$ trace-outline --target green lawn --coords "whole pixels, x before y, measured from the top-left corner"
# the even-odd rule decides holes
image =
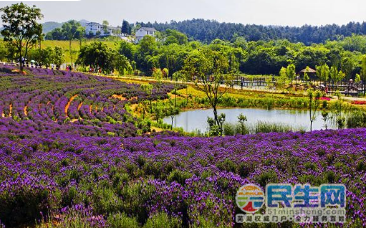
[[[46,40],[42,42],[42,48],[46,48],[49,47],[53,48],[57,46],[62,48],[64,52],[64,54],[65,62],[69,63],[70,61],[69,42],[70,41],[68,41],[47,40]],[[80,49],[80,41],[76,40],[72,42],[72,56],[73,62],[76,60]],[[101,41],[104,43],[108,45],[108,47],[113,48],[117,48],[117,42],[115,41]],[[96,41],[97,40],[83,40],[81,45],[86,45]],[[1,40],[0,40],[0,42],[5,42]],[[39,47],[38,44],[37,47]]]

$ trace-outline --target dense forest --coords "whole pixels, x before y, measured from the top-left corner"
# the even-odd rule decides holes
[[[175,30],[168,30],[159,34],[159,39],[147,36],[137,44],[121,41],[117,41],[113,44],[108,46],[110,42],[102,41],[103,45],[93,45],[94,41],[87,43],[83,43],[82,47],[96,49],[94,53],[99,53],[98,56],[102,53],[117,53],[124,57],[118,59],[124,62],[128,60],[130,67],[125,68],[133,69],[135,74],[146,75],[151,75],[154,68],[167,68],[169,71],[169,75],[181,70],[187,57],[195,54],[197,50],[208,49],[221,53],[230,61],[230,72],[235,73],[258,74],[269,74],[278,75],[281,68],[294,63],[297,73],[308,66],[314,69],[318,66],[326,64],[344,72],[346,78],[355,78],[356,73],[360,73],[362,57],[366,54],[366,36],[353,35],[337,41],[326,41],[325,43],[315,44],[308,46],[302,43],[293,43],[287,40],[253,41],[248,41],[242,37],[237,37],[233,42],[216,39],[208,44],[197,41],[190,41],[186,35]],[[33,59],[45,65],[62,61],[62,60],[53,61],[48,53],[52,53],[51,47],[40,49],[40,45],[37,45],[28,52],[27,59]],[[12,48],[9,48],[4,42],[0,42],[0,61],[17,61],[18,57]],[[64,48],[60,49],[64,54],[60,54],[59,57],[64,58],[70,55],[67,42]],[[74,47],[73,52],[80,54],[79,45]],[[97,63],[102,68],[102,63]],[[106,59],[112,58],[107,55]]]
[[[255,41],[247,41],[242,37],[236,38],[234,42],[225,41],[218,39],[213,40],[210,44],[205,44],[198,41],[188,41],[187,37],[183,34],[174,30],[168,30],[165,32],[161,33],[161,39],[156,40],[151,37],[147,36],[138,44],[133,44],[125,42],[121,42],[118,52],[129,60],[134,69],[137,69],[144,74],[150,75],[153,68],[168,68],[170,75],[181,70],[185,59],[191,55],[197,54],[197,51],[207,49],[223,54],[228,60],[230,67],[229,73],[264,74],[269,74],[278,75],[281,68],[293,63],[297,73],[308,66],[315,69],[319,66],[326,64],[331,67],[345,73],[345,79],[355,78],[355,75],[360,72],[362,58],[366,53],[366,37],[354,35],[338,41],[327,41],[323,44],[315,44],[308,46],[302,43],[292,43],[287,40]]]
[[[222,23],[212,20],[194,19],[179,22],[173,21],[169,23],[150,23],[137,22],[142,26],[153,27],[159,31],[164,31],[168,29],[172,29],[177,30],[187,35],[192,40],[198,40],[202,42],[209,43],[215,39],[219,39],[233,41],[239,36],[244,37],[247,41],[270,40],[286,39],[293,43],[300,42],[310,46],[313,43],[323,43],[328,40],[338,40],[353,35],[351,34],[362,35],[366,35],[366,22],[360,23],[351,22],[346,25],[341,26],[337,25],[313,26],[305,25],[301,27],[277,26],[247,25],[232,23]]]

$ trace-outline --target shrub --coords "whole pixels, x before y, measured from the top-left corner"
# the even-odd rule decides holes
[[[236,170],[236,166],[237,166],[234,162],[227,158],[224,161],[220,162],[219,162],[215,165],[221,170],[222,170],[229,172],[233,172],[233,174]]]
[[[93,193],[93,202],[94,210],[99,214],[106,214],[115,213],[121,210],[122,208],[122,202],[121,200],[115,193],[112,189],[106,188],[101,189],[97,188]]]
[[[180,219],[172,217],[170,217],[165,213],[159,213],[149,218],[146,223],[143,227],[146,228],[158,228],[165,227],[174,228],[178,228],[182,226],[182,223]]]
[[[263,187],[264,187],[269,183],[277,183],[278,180],[277,175],[274,171],[266,171],[268,172],[264,172],[256,176],[255,177],[255,181],[260,185]]]
[[[230,123],[226,123],[223,125],[223,129],[224,135],[228,136],[232,136],[235,135],[236,131],[235,133],[235,125]]]
[[[111,228],[138,228],[140,227],[136,219],[137,218],[132,217],[132,218],[127,216],[125,213],[119,213],[115,214],[108,216],[107,221],[108,226]]]
[[[33,224],[36,220],[40,220],[42,218],[42,214],[47,217],[49,210],[56,207],[54,200],[47,188],[41,185],[35,186],[31,186],[24,183],[19,186],[17,186],[9,191],[6,190],[0,193],[0,200],[1,204],[0,209],[0,221],[4,223],[6,227],[15,227],[20,225],[29,224]]]
[[[191,177],[192,177],[192,174],[184,171],[177,170],[173,170],[169,175],[167,179],[168,179],[169,182],[173,182],[174,181],[182,185],[185,185],[185,181]]]
[[[347,127],[350,128],[365,127],[366,125],[366,114],[365,112],[357,111],[358,112],[353,112],[348,116],[347,121]]]

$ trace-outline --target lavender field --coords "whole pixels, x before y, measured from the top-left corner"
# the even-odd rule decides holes
[[[365,203],[366,191],[366,129],[316,131],[309,133],[274,133],[225,137],[186,137],[173,132],[147,133],[149,128],[125,110],[125,105],[149,99],[166,99],[173,86],[167,84],[153,90],[152,96],[148,96],[138,85],[120,82],[105,78],[69,72],[34,69],[28,69],[32,75],[24,76],[9,72],[0,75],[0,222],[6,227],[208,227],[234,227],[234,214],[239,211],[235,203],[235,195],[239,187],[246,183],[256,183],[264,188],[267,183],[309,183],[317,186],[323,183],[344,183],[347,188],[347,222],[343,227],[366,227]],[[284,223],[280,224],[256,225],[260,227],[291,227],[300,225]]]

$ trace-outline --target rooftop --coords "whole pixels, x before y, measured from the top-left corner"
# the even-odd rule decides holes
[[[154,32],[157,30],[155,28],[145,27],[141,27],[139,30],[141,29],[142,30]]]

